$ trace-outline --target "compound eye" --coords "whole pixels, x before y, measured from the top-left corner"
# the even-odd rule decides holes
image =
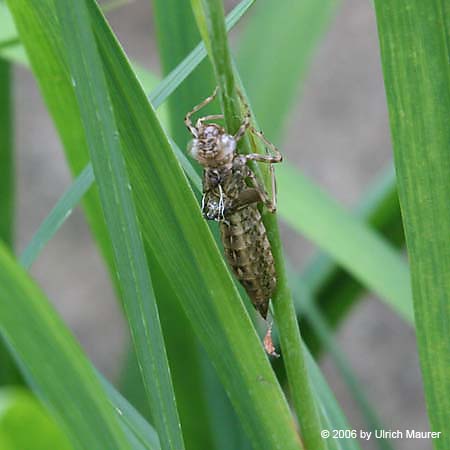
[[[187,149],[188,153],[195,159],[198,159],[198,139],[192,139],[188,144]]]
[[[207,126],[204,131],[204,133],[207,138],[211,138],[217,136],[218,134],[218,130],[216,127],[212,126]]]
[[[220,143],[221,141],[221,146],[225,154],[232,154],[236,149],[236,141],[233,136],[225,134],[221,137]]]

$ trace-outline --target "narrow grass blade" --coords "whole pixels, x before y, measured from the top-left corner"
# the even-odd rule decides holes
[[[177,397],[182,396],[184,400],[179,406],[186,446],[193,449],[218,447],[213,442],[219,440],[213,438],[213,416],[218,413],[223,421],[227,421],[227,414],[234,414],[232,408],[216,410],[227,402],[226,395],[212,369],[206,380],[210,387],[205,387],[205,378],[204,371],[207,363],[202,361],[207,356],[200,348],[197,340],[192,336],[193,332],[184,313],[179,311],[180,306],[173,296],[164,296],[169,300],[162,303],[169,314],[178,318],[170,317],[163,324],[165,335],[169,337],[167,343],[175,389]],[[193,15],[190,3],[184,0],[152,0],[155,26],[163,75],[169,74],[176,66],[201,40]],[[204,60],[169,98],[167,102],[170,124],[171,136],[174,141],[172,145],[180,162],[191,181],[193,176],[201,183],[198,175],[202,170],[200,166],[193,167],[187,160],[185,155],[174,143],[185,149],[187,142],[191,137],[184,124],[184,115],[204,98],[210,95],[215,86],[215,82],[210,62]],[[232,440],[232,436],[242,432],[241,426],[228,429],[226,442]],[[196,415],[192,415],[191,406],[194,402],[196,406]],[[203,110],[205,114],[212,113],[212,107],[208,107]],[[181,346],[186,350],[184,355],[176,350]],[[210,405],[211,401],[216,403],[214,411]],[[213,386],[217,389],[213,392],[208,392]],[[210,401],[207,396],[214,396]],[[163,311],[160,312],[164,320]],[[230,448],[236,448],[232,444]],[[217,399],[221,396],[226,398]]]
[[[305,235],[324,249],[338,262],[366,286],[375,292],[402,317],[410,323],[414,323],[412,308],[409,272],[406,264],[401,260],[400,255],[379,236],[349,214],[344,212],[339,206],[308,180],[292,167],[283,166],[278,169],[279,205],[280,212],[284,220],[295,229],[302,230]],[[296,192],[295,198],[291,193]]]
[[[316,300],[317,306],[329,325],[335,327],[345,316],[354,303],[358,301],[363,293],[367,288],[348,271],[340,267],[337,262],[326,253],[322,251],[313,257],[301,274],[297,276],[308,288]],[[400,248],[404,243],[404,236],[397,193],[395,172],[393,166],[389,165],[375,180],[353,210],[353,216],[368,224],[386,238],[395,248]],[[321,344],[306,319],[302,325],[302,334],[311,351],[315,354],[320,350]],[[294,297],[298,297],[298,293],[294,289]]]
[[[192,67],[196,67],[206,56],[207,53],[203,42],[201,42],[181,63],[164,78],[164,83],[159,86],[154,98],[156,102],[162,102],[161,98],[167,98],[181,83],[192,71]],[[256,0],[242,0],[229,14],[226,20],[226,28],[229,32],[250,7],[254,2]]]
[[[345,417],[331,390],[328,385],[319,368],[315,362],[307,347],[302,343],[304,352],[306,357],[306,362],[311,378],[314,392],[318,399],[319,410],[322,420],[323,429],[332,432],[332,430],[348,430],[352,429]],[[360,450],[360,447],[356,439],[338,439],[340,440],[327,439],[326,444],[328,449],[353,450]]]
[[[123,450],[131,449],[121,431],[113,409],[110,405],[94,373],[80,348],[47,301],[45,297],[14,260],[4,246],[0,245],[0,332],[20,359],[22,368],[33,382],[39,396],[64,426],[75,448],[81,450],[98,448]],[[51,364],[43,364],[43,360],[51,354]]]
[[[47,450],[53,448],[60,450],[74,450],[64,432],[30,392],[24,388],[10,387],[0,389],[0,435],[7,439],[13,448],[19,449]],[[1,446],[2,450],[5,448]]]
[[[168,75],[193,49],[201,39],[189,3],[184,0],[152,0],[157,40],[163,75]],[[168,102],[171,136],[178,144],[184,148],[190,138],[183,121],[185,115],[198,101],[210,95],[215,86],[212,70],[209,61],[205,60],[199,64],[193,72],[175,92],[169,97]]]
[[[91,164],[89,164],[80,174],[71,186],[60,198],[52,210],[44,220],[35,234],[23,252],[20,258],[20,262],[25,268],[29,269],[36,258],[45,245],[52,239],[56,232],[70,215],[72,211],[77,205],[92,185],[95,179]]]
[[[305,75],[309,67],[313,52],[326,30],[340,2],[335,0],[284,0],[280,2],[263,1],[256,4],[239,41],[237,56],[237,64],[255,113],[259,124],[267,135],[275,142],[280,142],[284,129],[287,124],[288,115],[299,93]],[[268,28],[277,31],[268,33]]]
[[[118,129],[101,59],[95,41],[87,6],[83,0],[74,4],[62,0],[55,5],[66,48],[67,59],[79,106],[105,218],[112,242],[118,276],[122,293],[122,297],[151,409],[163,450],[182,450],[184,446],[159,317],[148,268],[130,183],[122,154],[119,129]]]
[[[27,51],[29,59],[43,96],[61,138],[66,154],[70,169],[74,175],[78,175],[89,162],[89,156],[86,141],[72,82],[67,71],[67,64],[63,57],[65,50],[59,32],[59,28],[52,3],[46,0],[35,4],[29,8],[21,1],[8,1],[10,11],[13,15],[21,40]],[[117,291],[118,287],[111,244],[102,213],[97,189],[90,189],[83,198],[83,204],[89,225],[92,230],[102,254],[106,262]]]
[[[158,435],[152,427],[118,391],[102,376],[98,374],[100,380],[104,389],[108,396],[111,404],[114,408],[118,415],[119,420],[126,436],[133,444],[132,446],[133,450],[160,450],[161,448]]]
[[[299,444],[285,399],[265,356],[258,338],[253,328],[208,228],[201,216],[198,204],[172,151],[167,138],[154,120],[154,113],[134,77],[131,69],[108,29],[101,20],[98,11],[92,3],[93,20],[98,32],[98,41],[104,61],[123,143],[129,173],[149,256],[156,261],[177,294],[193,327],[209,355],[240,417],[256,448],[267,449],[297,449]],[[254,382],[259,375],[264,383]]]
[[[12,90],[12,80],[10,63],[0,59],[0,173],[0,241],[3,241],[9,248],[13,248],[14,242],[15,190],[15,170],[13,148],[13,127]],[[4,385],[20,383],[21,379],[20,375],[12,359],[0,339],[0,386]],[[0,10],[6,7],[0,4]]]
[[[381,423],[376,412],[372,407],[354,373],[348,360],[335,342],[335,338],[330,327],[322,315],[307,286],[302,281],[291,281],[297,285],[295,291],[297,294],[294,298],[296,302],[297,308],[309,321],[318,338],[323,346],[326,353],[329,354],[353,398],[366,422],[366,429],[375,433],[375,430],[386,429]],[[382,450],[393,450],[387,439],[383,438],[376,440],[376,445]],[[290,279],[295,280],[295,273],[291,268],[290,273]]]
[[[300,424],[304,444],[306,448],[324,449],[325,445],[320,435],[321,427],[316,404],[312,393],[302,350],[301,340],[292,300],[287,283],[280,239],[276,219],[273,214],[266,214],[265,221],[275,261],[278,279],[276,292],[273,299],[276,320],[279,330],[283,359],[286,369],[294,407]],[[213,65],[217,81],[220,88],[219,94],[226,123],[228,130],[237,130],[241,119],[241,110],[237,97],[234,75],[228,48],[227,37],[225,31],[223,7],[221,0],[214,0],[207,2],[203,0],[192,0],[193,8],[201,34]]]
[[[450,434],[446,431],[450,422],[450,329],[449,325],[450,307],[450,243],[449,239],[450,221],[450,129],[449,125],[450,109],[450,3],[441,0],[411,1],[406,3],[400,0],[387,2],[376,0],[375,4],[393,144],[400,202],[410,263],[418,346],[424,382],[427,406],[432,430],[443,432],[440,438],[433,441],[434,449],[450,449]]]
[[[13,158],[13,128],[12,91],[12,83],[10,65],[9,63],[0,59],[0,164],[0,239],[7,245],[12,248],[13,244],[14,214],[14,199],[15,195],[14,180],[15,168]]]

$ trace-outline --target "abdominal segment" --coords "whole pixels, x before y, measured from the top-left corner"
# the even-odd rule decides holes
[[[244,287],[252,302],[263,318],[267,318],[269,301],[276,285],[276,276],[273,257],[264,225],[256,205],[250,205],[245,208],[229,215],[226,222],[222,222],[220,226],[225,255],[236,276]]]

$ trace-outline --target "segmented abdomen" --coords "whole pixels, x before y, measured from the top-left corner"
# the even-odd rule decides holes
[[[272,252],[265,228],[256,205],[250,205],[226,217],[228,223],[222,222],[220,226],[225,255],[236,276],[244,287],[255,307],[265,319],[267,316],[269,301],[276,285],[276,274]]]

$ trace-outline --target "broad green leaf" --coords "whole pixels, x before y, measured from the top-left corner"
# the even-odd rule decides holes
[[[4,388],[0,390],[0,436],[5,436],[10,444],[12,448],[19,450],[47,450],[51,448],[62,450],[71,450],[73,449],[68,438],[60,427],[55,423],[53,419],[48,413],[37,401],[30,392],[22,388]]]
[[[289,121],[287,116],[298,96],[304,77],[308,70],[313,53],[324,34],[340,2],[336,0],[285,0],[281,1],[260,0],[255,6],[238,43],[237,64],[258,121],[265,133],[275,142],[281,142],[284,129]]]
[[[89,448],[101,448],[126,450],[130,448],[119,426],[114,410],[103,391],[98,379],[79,346],[39,289],[12,257],[3,244],[0,244],[0,324],[0,333],[20,360],[22,370],[32,382],[37,394],[64,427],[74,448],[81,450]],[[51,359],[47,363],[43,363],[50,355]]]
[[[347,213],[299,172],[286,165],[277,168],[277,176],[279,196],[279,210],[284,220],[295,229],[303,231],[304,235],[313,241],[326,251],[343,267],[351,273],[366,286],[375,292],[402,317],[411,323],[414,322],[412,311],[410,283],[408,267],[401,259],[400,255],[380,236]],[[291,193],[296,192],[295,198]]]
[[[264,222],[271,245],[271,249],[274,257],[277,276],[277,287],[272,299],[275,316],[279,332],[284,364],[286,368],[293,405],[299,422],[302,434],[302,442],[306,448],[325,449],[325,444],[320,434],[321,428],[320,419],[311,386],[305,362],[301,339],[292,298],[289,290],[283,257],[282,247],[275,214],[264,213]],[[225,31],[223,5],[220,0],[191,0],[197,23],[212,63],[219,88],[219,94],[226,125],[228,130],[237,130],[241,120],[241,108],[237,99],[237,92],[234,72],[228,47],[227,36]],[[240,148],[245,154],[250,150]]]
[[[133,198],[132,190],[122,153],[119,128],[117,127],[115,113],[100,55],[96,45],[88,9],[84,0],[71,5],[69,1],[61,1],[56,4],[56,10],[62,32],[62,39],[65,44],[67,62],[78,102],[95,176],[99,190],[105,220],[111,239],[123,302],[146,390],[151,406],[152,414],[163,450],[182,450],[184,446],[160,321]]]
[[[389,2],[375,0],[382,61],[394,151],[398,188],[410,264],[418,347],[424,382],[426,400],[432,430],[442,432],[441,438],[432,440],[435,449],[450,449],[450,435],[447,431],[450,420],[450,249],[449,231],[450,227],[450,128],[449,124],[450,110],[450,3],[442,0],[410,1],[393,0]]]

